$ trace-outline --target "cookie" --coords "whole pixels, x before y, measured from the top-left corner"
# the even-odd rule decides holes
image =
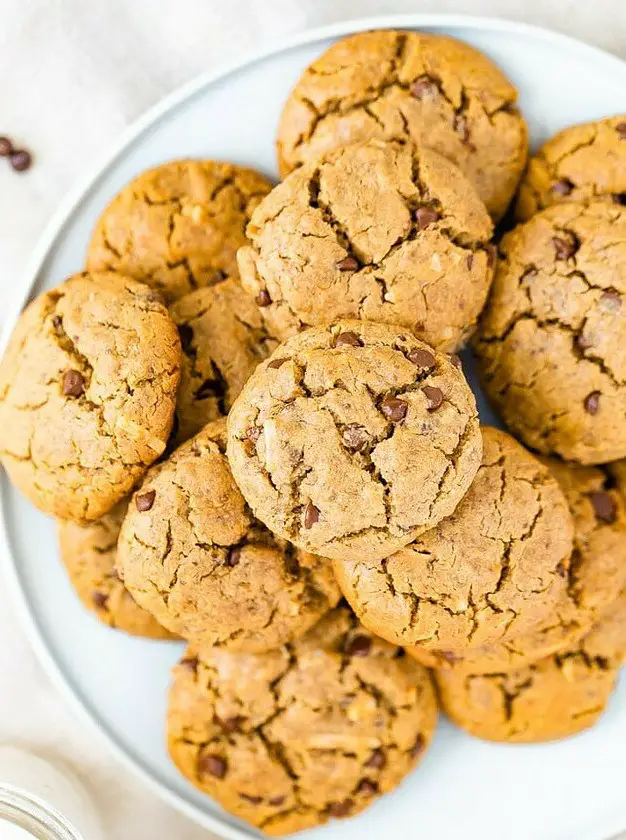
[[[430,742],[437,720],[437,704],[428,672],[394,647],[368,634],[346,607],[327,614],[306,636],[291,645],[263,654],[235,654],[220,650],[190,649],[174,673],[167,720],[169,753],[183,775],[232,814],[271,835],[282,835],[322,824],[334,817],[347,817],[363,810],[381,795],[393,790],[421,759]]]
[[[436,352],[406,332],[390,326],[346,320],[330,327],[312,328],[289,339],[255,370],[232,407],[228,420],[228,454],[235,479],[256,516],[275,533],[307,550],[334,559],[376,561],[388,556],[451,513],[468,490],[480,463],[482,443],[474,398],[461,371],[445,355]]]
[[[118,547],[118,565],[125,584],[137,602],[173,633],[200,644],[256,652],[274,648],[301,635],[339,601],[339,591],[329,563],[275,538],[253,518],[232,477],[225,455],[225,420],[209,424],[201,433],[178,449],[169,459],[151,470],[140,488],[136,491],[121,529]]]
[[[118,534],[128,506],[126,499],[98,521],[85,525],[68,522],[58,522],[58,536],[61,557],[73,587],[86,609],[93,613],[106,625],[133,635],[157,639],[170,639],[175,637],[161,626],[152,615],[138,606],[124,585],[115,569]]]
[[[434,346],[447,351],[456,350],[472,332],[484,304],[493,277],[495,253],[489,242],[493,229],[488,215],[469,183],[451,163],[430,150],[417,150],[407,145],[372,141],[339,149],[293,172],[258,205],[246,230],[251,243],[237,254],[243,287],[256,299],[271,334],[283,340],[306,326],[326,325],[340,318],[356,318],[404,326]]]
[[[277,344],[265,331],[257,305],[245,294],[236,278],[229,278],[216,285],[198,290],[182,298],[170,307],[170,313],[179,330],[183,352],[183,360],[176,412],[176,440],[180,443],[192,437],[208,423],[226,415],[250,374]]]
[[[626,652],[626,596],[622,595],[611,611],[578,645],[528,666],[507,673],[483,674],[464,674],[454,670],[437,672],[436,677],[441,705],[448,716],[459,726],[477,737],[491,741],[524,742],[550,741],[570,736],[591,727],[603,713],[613,691],[619,670]]]
[[[575,201],[549,207],[504,237],[501,244],[502,255],[490,299],[475,340],[482,382],[490,400],[511,430],[534,450],[586,464],[603,463],[626,455],[626,235],[626,209],[602,202],[586,206]]]
[[[530,160],[519,190],[516,206],[516,216],[521,221],[526,221],[538,211],[558,202],[571,201],[588,202],[601,199],[621,205],[626,203],[626,116],[622,115],[566,128],[547,141]]]
[[[515,191],[527,157],[529,132],[516,106],[517,91],[496,65],[469,45],[445,36],[414,32],[385,30],[355,34],[334,44],[304,72],[286,102],[278,128],[277,143],[279,166],[282,175],[340,145],[371,138],[423,143],[454,162],[475,186],[479,195],[496,220],[503,215]]]
[[[180,372],[181,352],[177,331],[159,296],[145,285],[113,273],[79,274],[36,298],[20,316],[0,365],[0,458],[12,482],[41,510],[61,519],[83,522],[97,520],[126,496],[164,449],[171,429]]]
[[[146,283],[161,293],[169,303],[198,288],[208,286],[236,273],[236,251],[245,241],[245,228],[256,205],[271,190],[271,184],[258,172],[229,163],[207,160],[180,160],[164,164],[141,174],[127,185],[111,202],[98,221],[87,254],[87,268],[92,271],[113,269]]]
[[[393,644],[416,645],[435,655],[443,651],[449,656],[479,646],[510,639],[536,627],[552,610],[562,591],[572,548],[573,524],[564,495],[550,472],[507,433],[489,427],[483,429],[483,460],[471,486],[452,515],[385,560],[370,561],[362,558],[335,561],[335,572],[342,591],[364,625]]]

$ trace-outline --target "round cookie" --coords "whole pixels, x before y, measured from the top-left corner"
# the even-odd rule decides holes
[[[448,37],[416,32],[384,30],[356,34],[335,43],[304,72],[286,102],[279,125],[277,139],[279,168],[283,177],[296,167],[340,145],[371,138],[423,143],[453,161],[473,184],[493,217],[498,220],[504,213],[515,191],[527,157],[528,134],[525,122],[516,107],[517,91],[510,82],[488,58],[467,44]]]
[[[450,657],[472,648],[509,639],[534,628],[551,613],[562,592],[572,547],[573,525],[565,497],[548,469],[504,431],[483,427],[483,459],[474,481],[452,515],[388,558],[374,561],[361,558],[335,561],[335,572],[341,589],[364,626],[393,643],[418,646],[434,655],[443,651]]]
[[[546,209],[504,237],[500,246],[503,258],[499,265],[489,301],[474,341],[483,384],[488,396],[511,430],[534,450],[587,464],[603,463],[626,455],[626,209],[600,202],[586,206],[576,202],[568,202]]]
[[[275,538],[253,517],[233,480],[225,455],[226,433],[224,419],[210,425],[148,473],[142,486],[135,493],[122,527],[118,545],[118,566],[125,584],[137,602],[172,632],[196,643],[233,650],[260,651],[272,649],[302,634],[339,601],[340,594],[329,563]]]
[[[252,375],[232,407],[228,420],[228,454],[235,479],[255,514],[275,533],[303,548],[333,559],[381,560],[453,512],[468,489],[480,464],[482,442],[474,398],[461,371],[446,357],[396,327],[348,320],[329,327],[312,328],[285,341]]]
[[[115,273],[77,274],[56,288],[40,295],[22,312],[0,365],[0,458],[12,482],[41,510],[63,520],[86,521],[98,520],[129,493],[136,482],[164,450],[171,430],[180,371],[181,351],[177,331],[160,297],[145,285]]]
[[[516,206],[516,217],[521,221],[526,221],[539,211],[555,203],[567,201],[589,202],[600,198],[620,204],[626,203],[626,116],[622,115],[568,127],[547,141],[530,160],[519,190]]]
[[[170,313],[179,330],[183,352],[183,360],[176,412],[176,440],[181,443],[194,435],[209,422],[227,414],[233,401],[254,369],[277,344],[266,332],[257,305],[243,292],[237,278],[229,278],[213,286],[201,289],[183,297],[170,307]]]
[[[268,180],[253,170],[228,163],[209,160],[180,160],[167,163],[140,174],[117,195],[101,215],[94,231],[87,255],[87,268],[92,271],[113,269],[146,283],[160,292],[169,303],[200,287],[208,286],[236,272],[236,251],[245,241],[245,228],[256,205],[272,188]]]
[[[61,557],[73,586],[85,608],[93,613],[106,625],[133,635],[157,639],[173,639],[173,635],[159,624],[153,616],[137,605],[119,577],[115,569],[118,536],[128,505],[128,501],[123,501],[100,519],[85,526],[66,521],[58,523],[58,534]]]
[[[320,160],[301,167],[278,186],[258,205],[246,230],[251,244],[240,249],[238,260],[243,287],[256,298],[271,334],[283,339],[308,326],[325,325],[341,318],[356,318],[404,326],[435,347],[448,351],[456,350],[473,331],[488,294],[494,271],[495,251],[489,242],[493,230],[490,219],[472,187],[450,162],[428,149],[417,150],[407,145],[372,141],[335,150]]]
[[[396,648],[368,634],[347,608],[339,608],[322,619],[307,635],[287,647],[262,654],[235,654],[220,650],[190,649],[174,673],[168,712],[168,744],[171,757],[183,775],[232,814],[271,835],[281,835],[319,825],[334,817],[346,817],[360,812],[381,795],[393,790],[421,759],[430,742],[437,720],[437,702],[428,672]]]
[[[626,596],[622,595],[613,608],[576,646],[526,667],[506,673],[485,674],[463,673],[456,670],[435,672],[440,701],[447,715],[459,726],[479,738],[494,741],[519,742],[539,742],[568,737],[592,726],[602,714],[611,696],[626,650]]]

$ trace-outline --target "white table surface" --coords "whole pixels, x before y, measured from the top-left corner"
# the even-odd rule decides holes
[[[215,64],[285,34],[351,17],[385,12],[444,11],[492,15],[540,24],[572,35],[626,57],[626,0],[401,0],[108,0],[104,3],[62,0],[0,0],[0,135],[8,134],[34,151],[37,160],[31,172],[18,176],[0,161],[0,315],[33,245],[62,195],[130,121],[179,84]],[[211,836],[159,801],[114,760],[96,733],[72,715],[34,658],[0,580],[0,743],[22,743],[73,767],[90,788],[103,816],[107,840],[210,840]]]

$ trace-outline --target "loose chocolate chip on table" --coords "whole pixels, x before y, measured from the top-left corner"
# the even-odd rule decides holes
[[[375,795],[378,791],[378,787],[376,783],[368,779],[362,779],[359,783],[356,789],[356,793],[365,795],[366,796],[370,796]]]
[[[436,362],[435,356],[429,351],[419,348],[415,348],[407,354],[407,358],[418,367],[425,369],[430,369],[434,367]]]
[[[621,122],[623,123],[619,123],[616,127],[616,130],[620,137],[620,139],[626,139],[626,122]]]
[[[148,512],[153,506],[156,494],[155,490],[150,490],[135,497],[135,503],[136,507],[139,512]]]
[[[367,656],[372,648],[372,641],[370,637],[362,635],[356,635],[347,642],[344,649],[346,654],[349,656]]]
[[[356,333],[351,331],[346,331],[339,334],[336,339],[335,346],[338,347],[347,346],[360,347],[364,345]]]
[[[13,169],[18,172],[23,172],[29,169],[32,164],[32,156],[27,150],[15,150],[10,153],[9,158],[10,163]]]
[[[241,799],[251,804],[255,805],[259,804],[263,801],[262,797],[245,794],[240,792],[239,795]]]
[[[437,211],[427,207],[420,207],[415,212],[415,218],[420,231],[437,222],[441,217]]]
[[[555,182],[551,187],[551,191],[557,195],[566,196],[570,194],[574,188],[574,184],[567,178],[563,178]]]
[[[603,293],[600,299],[600,303],[603,309],[608,311],[615,312],[621,308],[622,302],[621,295],[615,291],[610,290]]]
[[[271,806],[277,807],[281,805],[285,802],[286,797],[284,796],[278,796],[276,797],[270,798],[268,801]]]
[[[398,422],[405,418],[408,408],[408,404],[404,401],[394,397],[386,397],[381,404],[381,411],[391,422]]]
[[[228,550],[227,555],[225,561],[225,565],[232,568],[238,565],[240,560],[241,552],[241,547],[237,546],[233,546]]]
[[[341,818],[349,815],[353,807],[353,802],[351,799],[347,799],[341,802],[334,802],[329,805],[329,814],[334,817]]]
[[[319,515],[320,511],[315,505],[309,502],[305,508],[304,517],[304,528],[309,529],[315,524],[319,521]]]
[[[556,259],[559,260],[567,260],[575,254],[578,246],[573,236],[569,236],[565,237],[553,237],[552,242],[554,247]]]
[[[194,673],[197,671],[198,663],[199,661],[197,657],[191,657],[180,660],[179,666]]]
[[[255,299],[258,306],[261,307],[265,307],[271,304],[271,298],[267,290],[263,289],[257,294]]]
[[[616,521],[617,513],[617,506],[612,496],[606,492],[594,492],[590,494],[591,502],[597,519],[610,525]]]
[[[100,608],[101,609],[105,607],[109,599],[107,595],[103,593],[95,590],[92,594],[92,601],[96,608]]]
[[[421,734],[417,736],[416,740],[410,750],[411,757],[415,758],[420,755],[423,751],[425,746],[425,742],[423,737]]]
[[[341,436],[344,446],[351,451],[359,451],[365,448],[369,442],[369,435],[365,429],[357,424],[349,424],[343,431]]]
[[[63,381],[63,394],[67,396],[78,397],[84,393],[85,387],[84,378],[80,372],[75,370],[70,370],[65,373]]]
[[[355,271],[359,268],[359,264],[357,260],[352,256],[347,256],[336,263],[336,268],[342,272]]]
[[[193,342],[194,334],[193,328],[187,324],[182,324],[178,326],[178,331],[183,351],[187,351]]]
[[[8,137],[4,136],[0,136],[0,157],[5,157],[9,155],[13,152],[13,146],[12,142]]]
[[[419,100],[429,97],[434,97],[439,92],[436,84],[434,80],[427,76],[422,76],[415,81],[411,87],[411,93],[413,97]]]
[[[364,766],[369,768],[380,769],[385,766],[386,762],[386,757],[382,749],[375,749],[365,763]]]
[[[439,388],[426,385],[422,390],[428,402],[428,411],[436,411],[442,404],[444,400],[443,392]]]
[[[198,764],[198,769],[201,774],[207,773],[219,779],[223,779],[225,777],[227,769],[227,763],[225,759],[218,755],[213,754],[209,754],[200,757]]]
[[[585,398],[584,403],[584,408],[590,415],[594,415],[598,412],[601,393],[598,391],[593,391]]]
[[[277,369],[281,367],[284,363],[288,361],[287,358],[278,358],[280,359],[271,360],[273,361],[269,362],[268,367],[272,369]]]

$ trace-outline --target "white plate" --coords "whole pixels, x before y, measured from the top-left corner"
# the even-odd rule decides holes
[[[471,42],[495,59],[521,91],[521,105],[536,143],[565,125],[626,110],[626,63],[568,38],[520,24],[444,15],[407,15],[340,24],[312,32],[196,81],[171,96],[132,127],[112,153],[64,204],[38,248],[7,315],[5,337],[28,295],[56,284],[81,267],[90,231],[108,200],[133,176],[152,165],[182,156],[217,157],[252,165],[275,175],[273,140],[281,106],[302,69],[337,37],[359,29],[398,27],[444,31]],[[483,744],[442,723],[432,748],[419,770],[398,790],[358,818],[317,829],[316,838],[351,840],[408,840],[415,837],[478,840],[599,840],[626,827],[626,687],[623,682],[606,716],[595,730],[554,745],[506,747]],[[180,778],[166,756],[163,733],[169,670],[179,656],[181,645],[134,640],[106,629],[80,608],[58,560],[53,523],[22,500],[1,476],[4,570],[22,611],[29,634],[48,671],[72,703],[92,720],[120,758],[151,784],[157,793],[201,824],[228,838],[248,838],[256,834],[224,813]]]

